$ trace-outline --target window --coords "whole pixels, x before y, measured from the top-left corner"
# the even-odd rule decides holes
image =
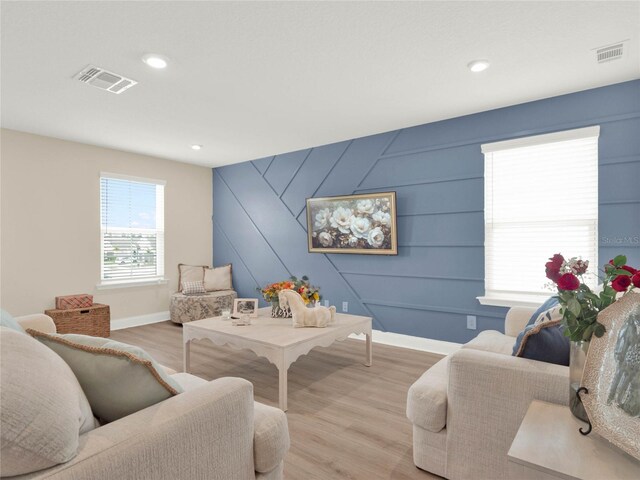
[[[144,179],[103,173],[100,179],[101,221],[101,285],[132,283],[163,280],[164,270],[164,181]]]
[[[592,272],[597,269],[598,189],[598,126],[482,145],[485,161],[485,296],[478,298],[482,304],[506,306],[535,304],[551,294],[545,274],[544,265],[552,254],[561,253],[566,257],[577,256],[590,262]],[[594,287],[597,280],[594,276],[591,281]]]

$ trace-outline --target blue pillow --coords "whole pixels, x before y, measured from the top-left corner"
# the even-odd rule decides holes
[[[559,301],[558,297],[553,296],[548,299],[535,311],[530,319],[527,324],[527,326],[533,325],[542,313],[558,305],[559,305]]]
[[[552,297],[540,306],[532,316],[524,330],[517,337],[513,350],[513,356],[567,366],[569,365],[570,345],[569,338],[565,336],[558,305],[559,303],[557,297]]]
[[[21,333],[26,333],[25,331],[10,314],[3,309],[0,309],[0,326],[5,327],[12,329]]]

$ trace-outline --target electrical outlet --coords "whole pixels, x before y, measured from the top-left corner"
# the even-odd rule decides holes
[[[349,302],[346,301],[342,302],[342,312],[346,313],[347,311],[348,313],[348,303]]]
[[[476,316],[468,315],[467,316],[467,329],[476,330]]]
[[[324,301],[324,305],[325,307],[329,307],[330,306],[329,302],[330,301],[325,299]]]

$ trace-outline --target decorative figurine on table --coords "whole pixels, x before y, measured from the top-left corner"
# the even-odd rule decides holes
[[[289,289],[279,291],[279,300],[280,306],[284,308],[289,307],[292,313],[293,327],[325,327],[334,323],[336,310],[335,306],[328,307],[320,306],[317,302],[314,308],[307,308],[301,296],[296,292]]]

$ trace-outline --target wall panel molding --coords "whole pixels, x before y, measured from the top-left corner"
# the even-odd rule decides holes
[[[433,312],[452,313],[463,315],[472,315],[493,318],[504,319],[504,314],[502,313],[478,311],[470,309],[463,309],[455,307],[448,307],[413,304],[381,301],[372,299],[363,299],[363,302],[368,305],[374,305],[390,307],[399,309],[418,310]]]
[[[600,157],[600,163],[599,167],[601,168],[606,167],[612,165],[616,165],[632,163],[640,162],[640,154],[636,155],[624,155],[620,156]]]
[[[472,175],[468,176],[448,177],[447,178],[435,179],[430,181],[410,182],[400,184],[390,185],[373,185],[361,188],[357,188],[354,192],[364,193],[366,191],[380,189],[382,188],[390,190],[403,187],[426,185],[441,183],[455,182],[460,181],[467,180],[482,179],[485,177],[477,175]]]
[[[399,214],[396,216],[401,217],[426,216],[445,215],[455,215],[459,214],[478,213],[485,214],[483,209],[478,210],[477,208],[472,210],[448,211],[433,212],[419,213]]]
[[[345,271],[343,270],[339,272],[344,275],[351,275],[374,276],[396,278],[421,278],[441,280],[447,281],[448,280],[455,281],[478,282],[484,282],[484,278],[456,277],[455,276],[451,277],[429,275],[421,274],[423,275],[400,274],[382,273],[378,272],[374,273],[370,272],[365,272]]]
[[[610,243],[600,245],[600,259],[615,253],[627,253],[631,265],[640,265],[640,244],[632,243],[640,234],[640,217],[637,213],[638,197],[629,188],[640,166],[640,137],[637,133],[640,122],[640,80],[529,103],[284,154],[253,161],[214,169],[214,263],[241,263],[234,270],[234,285],[241,296],[256,297],[256,286],[283,279],[286,274],[309,275],[312,283],[319,286],[324,297],[340,311],[343,300],[349,302],[349,313],[373,316],[375,329],[460,343],[467,341],[479,332],[466,329],[466,315],[478,316],[478,330],[503,328],[505,308],[480,306],[474,298],[484,294],[484,193],[482,143],[600,124],[600,206],[599,237]],[[307,253],[305,198],[391,190],[396,190],[398,198],[399,255],[392,256]]]
[[[527,129],[499,134],[486,137],[478,137],[450,143],[432,145],[422,148],[399,151],[387,154],[382,157],[383,159],[399,157],[414,154],[460,147],[486,143],[490,143],[514,138],[538,135],[560,131],[588,127],[596,124],[613,123],[640,118],[640,113],[633,113],[629,114],[617,115],[606,117],[598,117],[585,121],[581,121],[555,124],[537,129]]]

